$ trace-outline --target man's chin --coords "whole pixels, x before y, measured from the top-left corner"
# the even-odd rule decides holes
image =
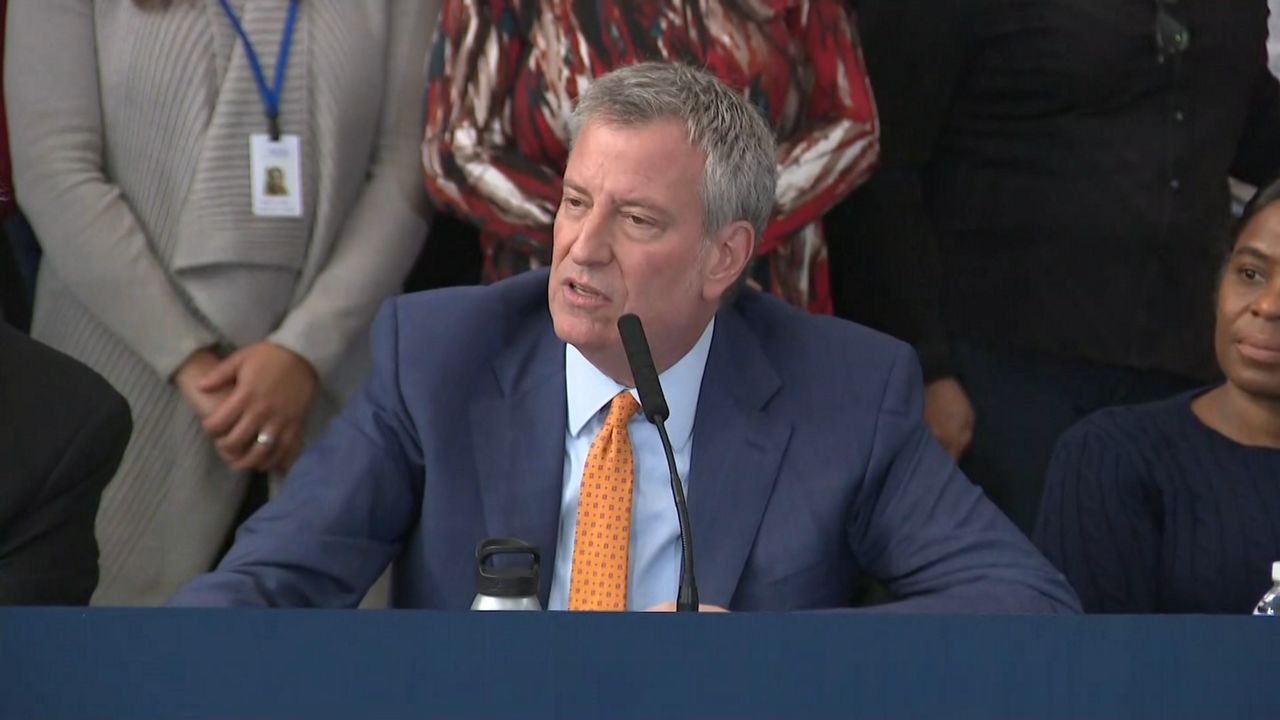
[[[588,321],[582,318],[557,316],[553,313],[553,325],[555,333],[560,340],[577,348],[585,354],[598,351],[608,346],[616,337],[616,329],[612,336],[608,333],[609,327],[603,322]]]

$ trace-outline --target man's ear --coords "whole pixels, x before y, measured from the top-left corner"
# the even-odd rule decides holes
[[[755,234],[753,226],[745,221],[737,221],[720,228],[710,240],[704,274],[704,298],[708,300],[718,300],[732,288],[747,266],[751,258],[755,243]]]

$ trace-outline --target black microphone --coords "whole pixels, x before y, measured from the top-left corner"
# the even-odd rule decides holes
[[[657,428],[668,462],[673,497],[678,519],[681,540],[682,558],[677,604],[677,612],[697,612],[700,606],[695,580],[691,531],[686,499],[677,468],[672,445],[665,427],[665,421],[669,416],[669,411],[640,319],[634,313],[621,315],[617,323],[620,335],[645,417]]]

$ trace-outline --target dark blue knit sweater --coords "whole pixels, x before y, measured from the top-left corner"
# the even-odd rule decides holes
[[[1244,446],[1207,427],[1191,412],[1191,402],[1203,389],[1160,402],[1103,410],[1079,422],[1059,440],[1049,471],[1034,541],[1075,587],[1087,612],[1248,613],[1270,586],[1270,566],[1280,558],[1280,450]]]

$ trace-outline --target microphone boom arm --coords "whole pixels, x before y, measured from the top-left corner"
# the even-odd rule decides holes
[[[674,451],[665,424],[669,411],[640,319],[635,314],[624,314],[617,320],[618,329],[644,414],[649,421],[656,426],[668,462],[672,494],[677,514],[681,544],[681,563],[678,594],[676,606],[677,612],[699,612],[699,601],[695,578],[691,529],[686,498],[675,460]]]
[[[664,448],[670,473],[672,494],[677,513],[680,534],[682,559],[677,602],[677,612],[699,612],[699,598],[695,580],[691,530],[686,498],[678,471],[672,446],[663,419],[657,417],[654,423],[657,429]]]

